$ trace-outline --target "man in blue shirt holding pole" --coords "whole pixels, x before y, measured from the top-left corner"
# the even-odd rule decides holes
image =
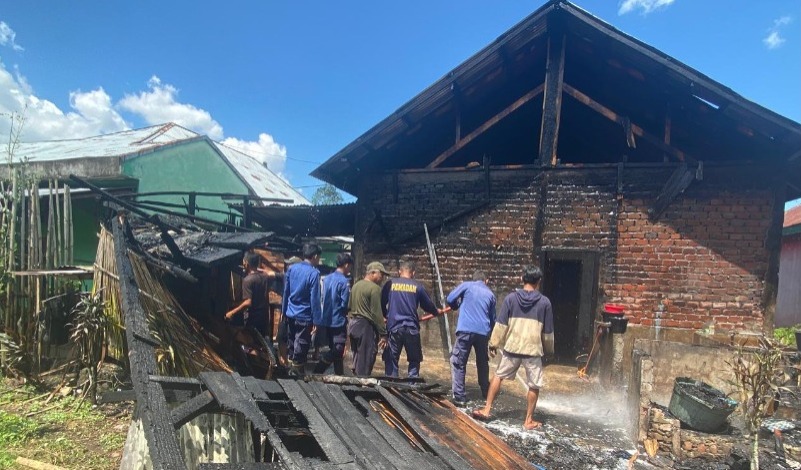
[[[304,244],[302,253],[303,261],[290,266],[286,273],[283,292],[282,309],[287,321],[287,354],[290,368],[289,372],[290,376],[302,377],[305,373],[305,364],[311,343],[312,329],[322,321],[322,308],[320,274],[317,268],[321,254],[321,248],[315,244]]]
[[[465,389],[466,368],[471,348],[475,350],[478,381],[482,394],[482,398],[486,398],[489,386],[489,369],[488,340],[495,323],[496,307],[496,297],[487,285],[487,275],[481,271],[475,271],[472,281],[463,282],[448,295],[446,301],[449,307],[453,309],[460,309],[456,329],[456,336],[451,355],[453,403],[459,406],[466,406],[467,400]]]
[[[349,253],[341,253],[336,257],[337,269],[323,279],[323,298],[322,319],[317,325],[317,334],[325,333],[328,342],[329,350],[322,355],[315,368],[314,373],[320,374],[325,372],[333,362],[334,368],[334,374],[343,375],[344,371],[343,359],[347,337],[347,319],[350,291],[349,277],[353,264],[353,259]]]

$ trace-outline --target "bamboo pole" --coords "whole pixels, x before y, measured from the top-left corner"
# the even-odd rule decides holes
[[[70,187],[65,184],[64,202],[65,200],[65,229],[66,251],[67,257],[66,262],[70,265],[74,264],[73,224],[73,219],[71,199]]]
[[[48,219],[47,224],[46,247],[45,254],[46,252],[45,269],[51,269],[55,267],[54,256],[55,258],[55,245],[54,232],[55,232],[53,204],[54,200],[53,195],[53,185],[52,180],[48,180]]]
[[[56,263],[59,267],[64,265],[66,260],[64,250],[64,236],[63,223],[60,197],[59,196],[59,181],[55,179],[55,201],[54,201],[56,216],[56,230],[57,250]]]

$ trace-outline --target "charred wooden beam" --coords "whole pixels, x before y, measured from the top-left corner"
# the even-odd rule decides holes
[[[366,420],[381,436],[389,445],[390,451],[394,458],[396,453],[398,458],[402,459],[412,465],[413,468],[422,469],[446,469],[444,465],[438,458],[433,455],[427,455],[417,450],[422,443],[416,442],[416,437],[407,435],[404,429],[398,429],[398,426],[380,413],[380,409],[376,409],[379,405],[374,401],[369,402],[362,396],[356,396],[355,401],[366,411]],[[403,423],[398,423],[401,427]]]
[[[784,210],[786,195],[786,186],[781,183],[781,179],[777,178],[774,187],[773,202],[771,214],[771,222],[764,243],[765,248],[768,252],[768,264],[764,278],[764,285],[761,302],[763,310],[763,333],[767,335],[772,334],[779,286],[779,269],[781,249],[782,229],[784,217]]]
[[[565,44],[565,35],[557,31],[548,36],[548,46],[545,77],[541,127],[539,143],[539,159],[541,164],[555,166],[557,162],[558,137],[560,124],[562,92],[564,81]]]
[[[480,126],[437,157],[425,168],[429,169],[437,167],[457,152],[466,146],[489,129],[510,115],[515,111],[542,93],[543,85],[539,85],[534,89],[524,95],[506,108],[495,115],[485,122]]]
[[[671,112],[670,103],[667,103],[666,108],[665,120],[664,125],[664,145],[671,145],[672,131],[672,119]],[[669,155],[665,153],[663,159],[665,162],[669,161]]]
[[[347,463],[355,462],[348,449],[325,420],[311,399],[305,394],[296,381],[280,379],[279,383],[283,388],[293,405],[307,420],[309,424],[309,429],[315,438],[330,462],[339,465]]]
[[[203,414],[218,408],[216,401],[209,391],[205,391],[175,408],[170,413],[172,425],[176,430],[193,419]]]
[[[177,377],[154,375],[150,375],[149,380],[160,384],[164,390],[183,390],[198,393],[202,392],[202,384],[199,380],[192,378]]]
[[[473,468],[469,463],[451,449],[442,444],[427,433],[425,428],[418,421],[417,417],[408,406],[388,390],[380,386],[376,388],[384,399],[406,423],[415,433],[435,454],[441,458],[444,463],[454,470],[460,470]]]
[[[245,418],[251,422],[255,430],[265,435],[268,441],[281,461],[289,470],[305,468],[298,463],[295,457],[285,446],[274,428],[267,418],[261,411],[246,388],[242,378],[236,373],[231,374],[223,372],[202,372],[199,378],[211,393],[222,408],[241,413]]]
[[[627,118],[621,115],[600,103],[568,84],[564,82],[564,92],[586,106],[600,114],[611,121],[625,127]],[[629,122],[632,134],[643,139],[663,152],[681,161],[695,162],[697,160],[686,153],[670,145],[666,144],[659,138],[652,135],[633,122]]]
[[[686,190],[695,178],[696,170],[688,167],[687,163],[681,163],[672,174],[664,186],[653,205],[648,211],[649,217],[651,221],[656,221],[670,204],[682,193]]]
[[[175,470],[186,468],[174,429],[168,419],[169,411],[163,391],[158,383],[150,381],[149,376],[158,372],[154,347],[136,338],[149,336],[146,314],[139,300],[139,292],[136,282],[132,265],[128,257],[123,222],[119,217],[111,221],[114,238],[114,253],[118,271],[121,299],[121,310],[124,321],[128,346],[131,377],[136,397],[138,414],[142,421],[143,428],[154,469]]]

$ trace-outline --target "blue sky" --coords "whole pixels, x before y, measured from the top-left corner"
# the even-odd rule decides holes
[[[310,196],[319,182],[307,175],[313,168],[534,10],[544,1],[416,1],[392,2],[358,1],[259,2],[237,1],[221,4],[175,1],[108,2],[98,1],[65,2],[53,0],[36,2],[5,2],[0,11],[0,112],[10,112],[27,102],[28,106],[25,140],[77,137],[172,120],[256,154]],[[798,0],[579,0],[575,3],[618,28],[658,48],[728,86],[744,96],[797,121],[801,120],[801,16]]]

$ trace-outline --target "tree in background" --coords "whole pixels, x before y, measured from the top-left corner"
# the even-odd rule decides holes
[[[343,201],[343,197],[333,185],[329,184],[326,184],[317,188],[311,200],[314,205],[326,205],[341,204]]]

